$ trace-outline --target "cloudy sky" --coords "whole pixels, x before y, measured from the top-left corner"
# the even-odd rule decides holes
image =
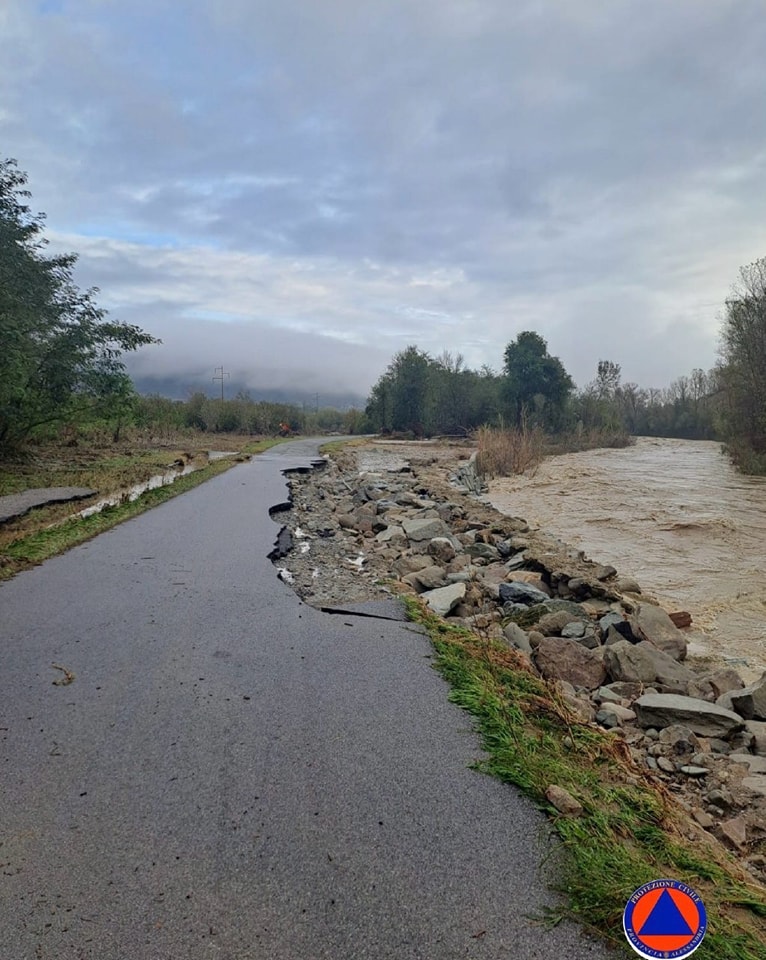
[[[101,287],[99,302],[119,319],[138,323],[165,341],[135,357],[137,374],[206,383],[218,364],[254,387],[296,385],[309,390],[366,393],[395,352],[414,342],[431,353],[462,352],[470,366],[501,367],[504,346],[525,328],[540,332],[580,385],[593,378],[600,357],[621,363],[624,379],[655,387],[715,361],[719,313],[740,266],[766,254],[766,10],[760,0],[202,0],[1,0],[0,13],[0,156],[16,158],[29,177],[34,209],[46,211],[52,247],[79,252],[78,283]]]

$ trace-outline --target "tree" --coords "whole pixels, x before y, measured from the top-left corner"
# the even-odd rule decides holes
[[[613,400],[615,397],[620,387],[621,375],[621,365],[608,360],[599,360],[597,366],[597,377],[594,383],[594,387],[596,394],[600,400]]]
[[[429,375],[433,362],[428,355],[414,346],[409,346],[404,350],[397,353],[385,372],[374,386],[367,407],[367,414],[375,428],[387,431],[410,431],[419,436],[423,435]]]
[[[535,332],[526,331],[519,334],[514,342],[508,344],[505,351],[505,393],[511,408],[513,418],[517,426],[521,425],[525,412],[534,414],[534,419],[553,429],[560,426],[567,401],[574,388],[574,383],[559,359],[549,355],[546,340]]]
[[[722,325],[720,349],[722,364],[719,375],[725,398],[722,417],[727,440],[762,457],[766,452],[766,258],[762,258],[740,269],[740,280],[734,287],[731,298],[726,302],[726,313]]]
[[[58,421],[77,420],[107,409],[110,418],[120,422],[120,405],[132,402],[133,394],[126,381],[121,354],[158,341],[136,326],[108,320],[106,312],[95,305],[96,288],[81,292],[73,280],[74,254],[46,256],[43,232],[44,214],[33,215],[28,205],[27,175],[18,169],[15,159],[0,161],[0,338],[4,347],[0,355],[0,457],[21,444],[36,428]]]

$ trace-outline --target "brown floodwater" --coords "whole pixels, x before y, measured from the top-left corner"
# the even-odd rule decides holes
[[[689,630],[690,654],[729,660],[748,678],[766,669],[766,478],[749,478],[736,473],[715,442],[639,438],[635,446],[619,450],[596,450],[548,458],[533,475],[492,480],[487,500],[504,513],[524,517],[528,522],[584,550],[595,562],[613,564],[621,574],[636,577],[644,592],[653,596],[668,610],[688,610],[693,616],[693,627]]]

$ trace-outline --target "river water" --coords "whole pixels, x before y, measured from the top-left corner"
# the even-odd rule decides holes
[[[618,450],[596,450],[549,458],[530,476],[504,478],[490,482],[489,502],[504,513],[518,516],[584,550],[596,562],[613,564],[621,574],[632,576],[667,610],[688,610],[694,619],[688,634],[691,655],[730,661],[748,679],[766,669],[766,478],[749,478],[736,473],[715,442],[639,438],[635,446]]]

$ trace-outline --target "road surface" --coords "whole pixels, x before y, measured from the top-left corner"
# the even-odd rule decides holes
[[[545,819],[512,789],[468,768],[480,751],[468,717],[447,701],[447,687],[431,666],[428,640],[403,623],[320,612],[301,603],[266,559],[279,531],[267,508],[287,498],[282,469],[310,463],[317,444],[301,440],[274,449],[0,586],[0,954],[2,960],[304,960],[503,958],[507,960],[601,960],[611,954],[572,925],[545,928],[534,919],[552,899],[539,868],[547,849]]]

